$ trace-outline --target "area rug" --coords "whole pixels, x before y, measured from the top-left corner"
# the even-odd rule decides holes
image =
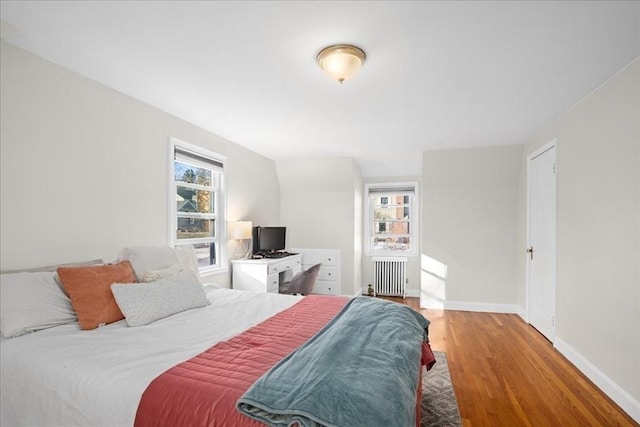
[[[461,426],[461,420],[457,401],[451,381],[446,355],[444,352],[434,351],[436,363],[431,370],[423,373],[421,409],[421,427],[438,427]]]

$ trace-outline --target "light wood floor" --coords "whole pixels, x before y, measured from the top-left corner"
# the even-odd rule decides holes
[[[431,346],[433,350],[446,352],[452,380],[464,426],[564,426],[639,426],[634,421],[569,362],[540,334],[517,315],[440,310],[419,309],[419,298],[407,298],[404,302],[424,315],[432,322],[429,329]],[[402,303],[401,298],[389,298]]]

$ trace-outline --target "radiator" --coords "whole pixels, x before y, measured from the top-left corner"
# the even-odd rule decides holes
[[[373,257],[374,267],[374,295],[396,296],[405,297],[406,269],[407,258],[389,257]]]

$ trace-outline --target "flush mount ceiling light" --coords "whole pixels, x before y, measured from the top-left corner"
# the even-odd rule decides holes
[[[329,46],[321,50],[317,57],[317,62],[326,74],[341,84],[356,74],[366,59],[366,55],[364,51],[356,46],[344,44]]]

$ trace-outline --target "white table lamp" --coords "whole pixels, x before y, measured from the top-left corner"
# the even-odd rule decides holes
[[[249,255],[250,245],[246,241],[252,238],[252,221],[238,221],[229,223],[229,237],[237,241],[236,248],[234,252],[234,258],[245,258]]]

